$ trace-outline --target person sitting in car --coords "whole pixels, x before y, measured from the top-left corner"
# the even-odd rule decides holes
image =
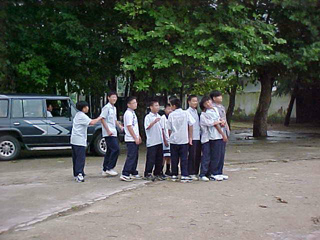
[[[47,117],[53,117],[52,112],[53,109],[52,104],[49,104],[47,107]]]

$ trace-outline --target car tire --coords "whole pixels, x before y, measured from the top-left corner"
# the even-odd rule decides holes
[[[93,145],[94,152],[99,156],[104,156],[106,152],[107,148],[105,140],[102,136],[101,132],[100,134],[97,135],[94,140]]]
[[[5,136],[0,137],[0,160],[12,160],[18,158],[20,154],[21,150],[21,145],[19,141],[14,137],[9,135]]]

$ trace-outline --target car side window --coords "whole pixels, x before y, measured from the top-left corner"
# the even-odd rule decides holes
[[[23,100],[23,109],[24,117],[44,117],[43,107],[42,103],[43,104],[42,100],[38,99],[30,99],[26,100]]]
[[[70,108],[68,100],[55,100],[49,99],[51,100],[46,100],[47,114],[47,116],[48,118],[53,117],[62,117],[69,118],[70,116]]]
[[[23,117],[23,109],[22,100],[17,99],[13,99],[15,100],[12,100],[12,117],[15,118],[19,118]]]
[[[0,118],[4,118],[8,117],[8,100],[0,100]]]

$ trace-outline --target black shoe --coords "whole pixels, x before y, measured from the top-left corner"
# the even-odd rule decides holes
[[[166,176],[172,176],[172,175],[171,171],[168,171],[168,169],[165,173]]]
[[[149,176],[146,176],[142,179],[144,180],[151,181],[155,181],[155,177],[151,175],[147,175]]]

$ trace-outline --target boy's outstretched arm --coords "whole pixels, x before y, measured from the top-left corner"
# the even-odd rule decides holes
[[[100,119],[104,119],[101,117],[99,117],[90,121],[89,125],[94,125],[98,122],[102,120]]]

